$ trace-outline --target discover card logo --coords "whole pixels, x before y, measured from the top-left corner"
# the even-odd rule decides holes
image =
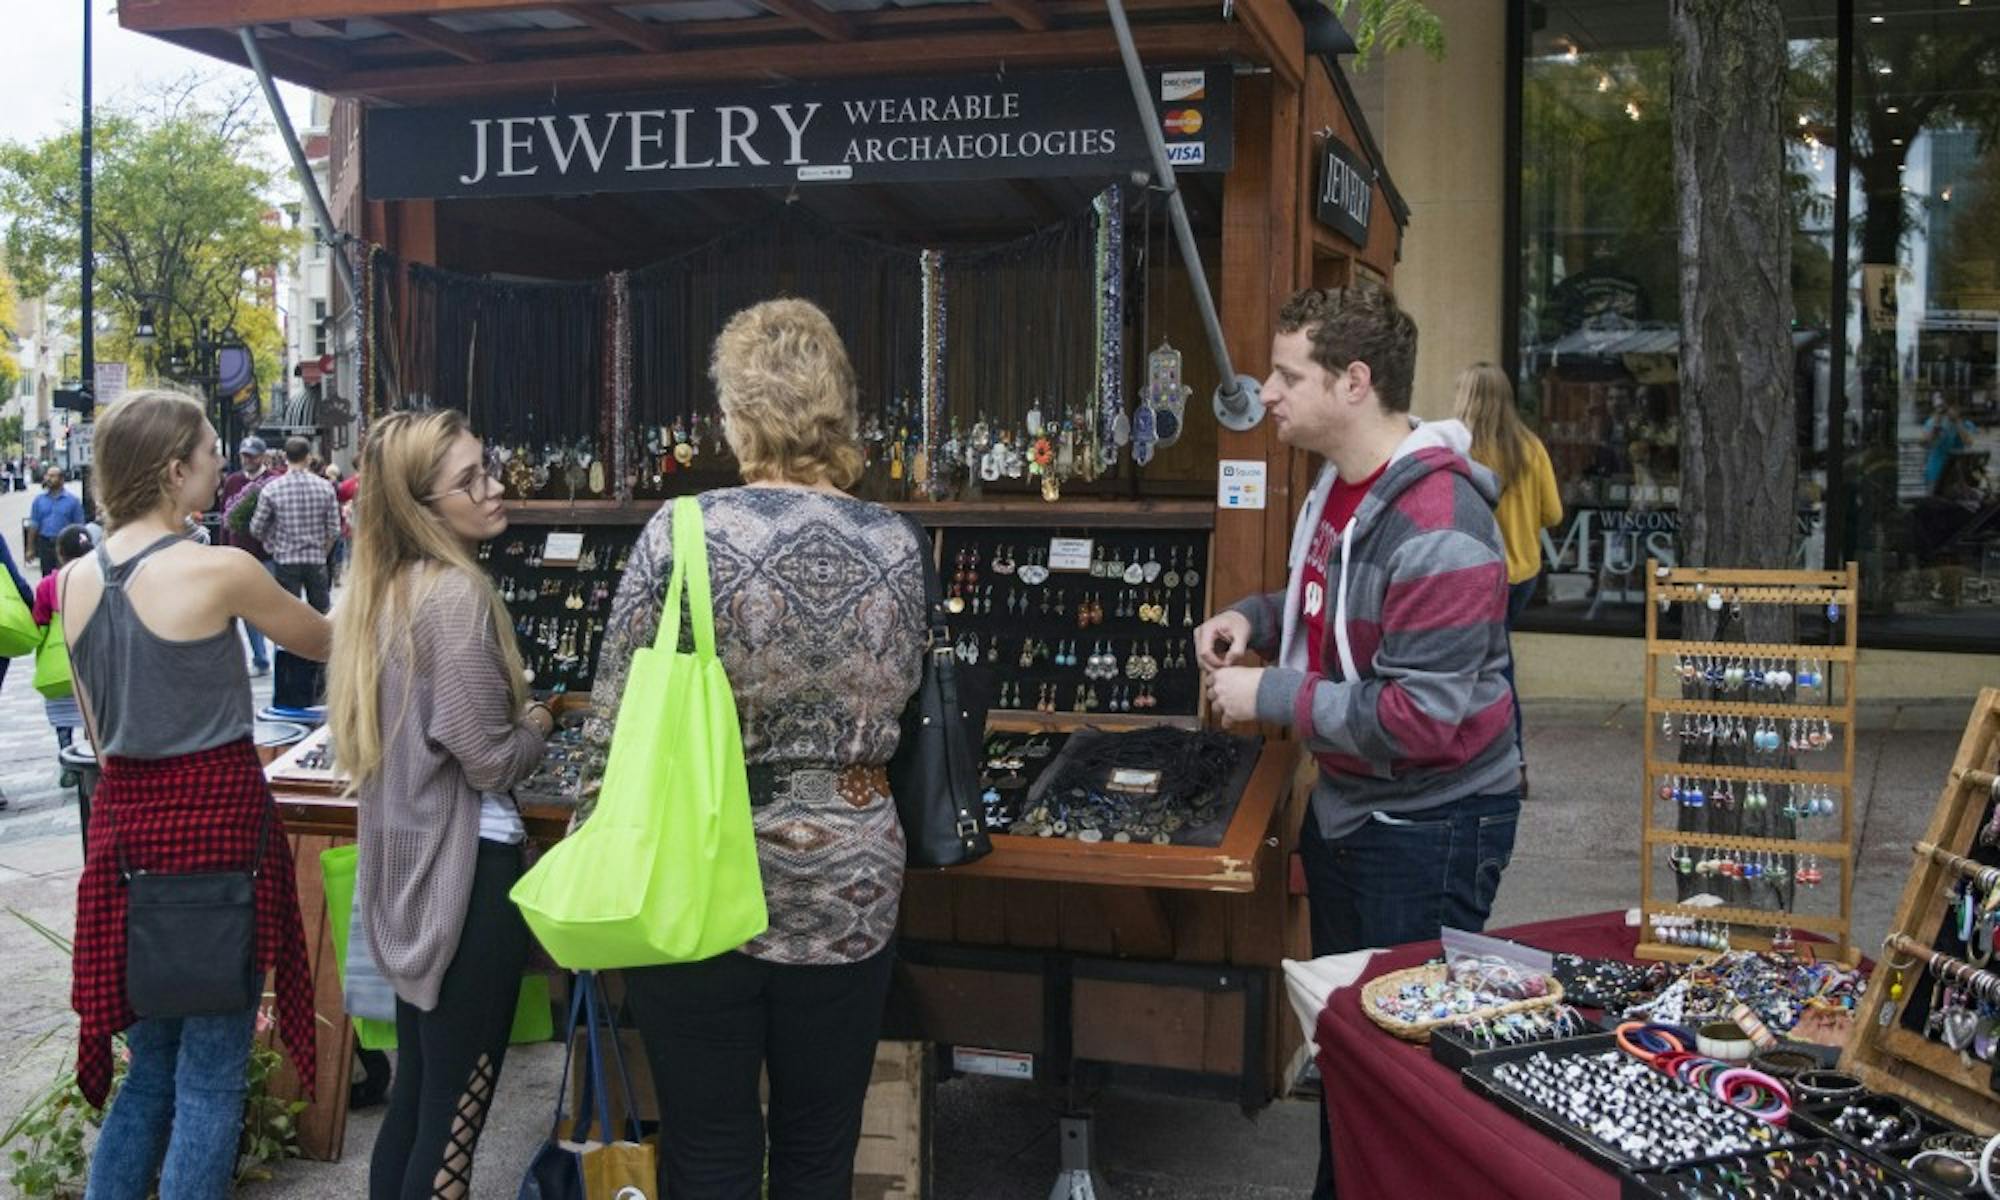
[[[1205,161],[1205,142],[1188,142],[1186,143],[1168,143],[1165,148],[1170,165],[1184,166],[1191,165],[1202,165]]]
[[[1161,102],[1194,101],[1205,99],[1205,71],[1194,70],[1190,71],[1170,71],[1162,73],[1161,86]]]

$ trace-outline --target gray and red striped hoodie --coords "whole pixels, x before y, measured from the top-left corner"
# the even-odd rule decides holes
[[[1234,606],[1251,624],[1251,648],[1276,664],[1265,671],[1256,697],[1259,720],[1290,726],[1321,767],[1311,800],[1320,832],[1328,839],[1343,838],[1378,813],[1389,819],[1468,797],[1517,791],[1520,760],[1513,724],[1513,695],[1502,673],[1508,659],[1506,553],[1493,511],[1499,488],[1491,471],[1468,460],[1469,434],[1459,421],[1415,423],[1331,549],[1324,576],[1335,584],[1323,645],[1307,646],[1301,611],[1302,568],[1336,475],[1331,463],[1323,469],[1299,517],[1292,540],[1288,589],[1247,598]]]

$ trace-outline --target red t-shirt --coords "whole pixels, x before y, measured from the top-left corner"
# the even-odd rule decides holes
[[[1311,669],[1319,668],[1321,649],[1325,644],[1328,610],[1336,604],[1329,584],[1328,569],[1332,556],[1339,544],[1342,531],[1358,510],[1369,489],[1381,476],[1388,465],[1386,461],[1376,471],[1358,482],[1335,479],[1303,564],[1302,623],[1310,652],[1309,659]]]

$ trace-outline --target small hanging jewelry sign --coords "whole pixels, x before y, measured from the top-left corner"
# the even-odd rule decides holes
[[[574,567],[581,557],[585,535],[580,532],[552,532],[547,535],[541,558],[543,566]]]
[[[1088,572],[1091,568],[1095,540],[1088,538],[1053,537],[1050,542],[1048,566],[1051,571],[1069,571]]]

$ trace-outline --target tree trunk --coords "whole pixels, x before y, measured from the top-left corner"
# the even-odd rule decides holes
[[[1679,208],[1680,373],[1683,428],[1680,506],[1684,564],[1713,567],[1790,567],[1796,550],[1797,459],[1790,288],[1791,210],[1785,189],[1781,85],[1789,68],[1779,0],[1672,0],[1674,174]]]
[[[1681,564],[1715,568],[1791,568],[1799,546],[1796,514],[1798,460],[1790,279],[1791,210],[1784,184],[1785,149],[1782,91],[1789,64],[1779,0],[1671,0],[1673,164],[1679,214],[1681,438]],[[1726,606],[1718,612],[1697,604],[1683,606],[1683,638],[1792,644],[1796,639],[1793,611],[1773,605]],[[1783,814],[1788,789],[1769,784],[1770,807],[1748,812],[1745,783],[1735,783],[1724,804],[1681,810],[1679,827],[1715,834],[1793,837],[1796,824]],[[1681,758],[1699,780],[1699,763],[1790,767],[1789,753],[1753,762],[1745,742],[1749,728],[1729,737],[1682,742]],[[1789,907],[1790,884],[1681,876],[1678,892],[1713,891],[1733,904]],[[1689,698],[1724,701],[1744,697],[1694,685],[1686,690]]]

